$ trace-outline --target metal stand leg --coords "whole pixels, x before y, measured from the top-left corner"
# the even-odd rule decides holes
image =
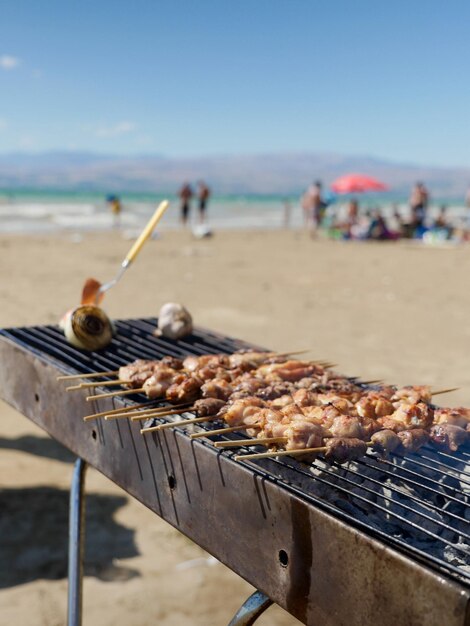
[[[82,622],[82,596],[83,562],[85,519],[84,515],[85,507],[84,486],[87,463],[79,458],[75,463],[70,495],[69,512],[69,535],[68,558],[68,626],[81,626]]]
[[[228,626],[251,626],[265,610],[273,604],[272,600],[260,591],[257,591],[251,595],[240,608],[230,622]]]

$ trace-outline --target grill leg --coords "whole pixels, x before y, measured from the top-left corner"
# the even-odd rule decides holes
[[[75,463],[70,494],[69,513],[69,534],[68,557],[68,626],[81,626],[82,622],[82,591],[83,569],[84,536],[85,526],[85,496],[84,492],[85,476],[87,464],[82,459],[78,458]]]
[[[228,626],[251,626],[265,610],[273,604],[272,600],[260,591],[256,591],[250,596],[240,608],[230,622]]]

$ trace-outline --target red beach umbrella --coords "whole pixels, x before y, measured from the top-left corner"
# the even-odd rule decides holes
[[[384,191],[388,190],[388,186],[375,178],[361,174],[351,173],[340,177],[332,183],[331,187],[334,192],[339,194],[356,193],[361,193],[371,191]]]

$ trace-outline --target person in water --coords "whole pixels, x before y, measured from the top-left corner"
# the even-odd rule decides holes
[[[120,228],[121,222],[122,205],[120,200],[118,196],[113,196],[108,197],[107,201],[109,205],[113,218],[113,227],[116,229]]]

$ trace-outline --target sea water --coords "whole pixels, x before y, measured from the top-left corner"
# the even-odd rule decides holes
[[[105,198],[105,194],[30,190],[0,190],[0,233],[21,234],[73,232],[97,232],[109,230],[113,224],[113,217]],[[215,196],[210,199],[207,211],[207,222],[211,229],[274,229],[286,227],[299,228],[303,225],[303,216],[299,196],[235,195],[229,196]],[[167,196],[171,203],[159,227],[163,230],[178,227],[180,217],[178,197],[153,194],[121,194],[122,203],[121,227],[132,235],[141,230],[161,200]],[[376,194],[359,197],[361,211],[379,209],[386,218],[393,221],[393,213],[398,210],[404,216],[408,215],[407,199],[389,194]],[[447,204],[449,217],[455,224],[468,219],[462,201],[445,199],[434,203],[430,210],[430,216],[436,215],[440,204]],[[346,215],[347,198],[339,197],[328,208],[328,213],[341,221]],[[198,223],[197,201],[193,200],[190,213],[190,224],[194,225]]]

